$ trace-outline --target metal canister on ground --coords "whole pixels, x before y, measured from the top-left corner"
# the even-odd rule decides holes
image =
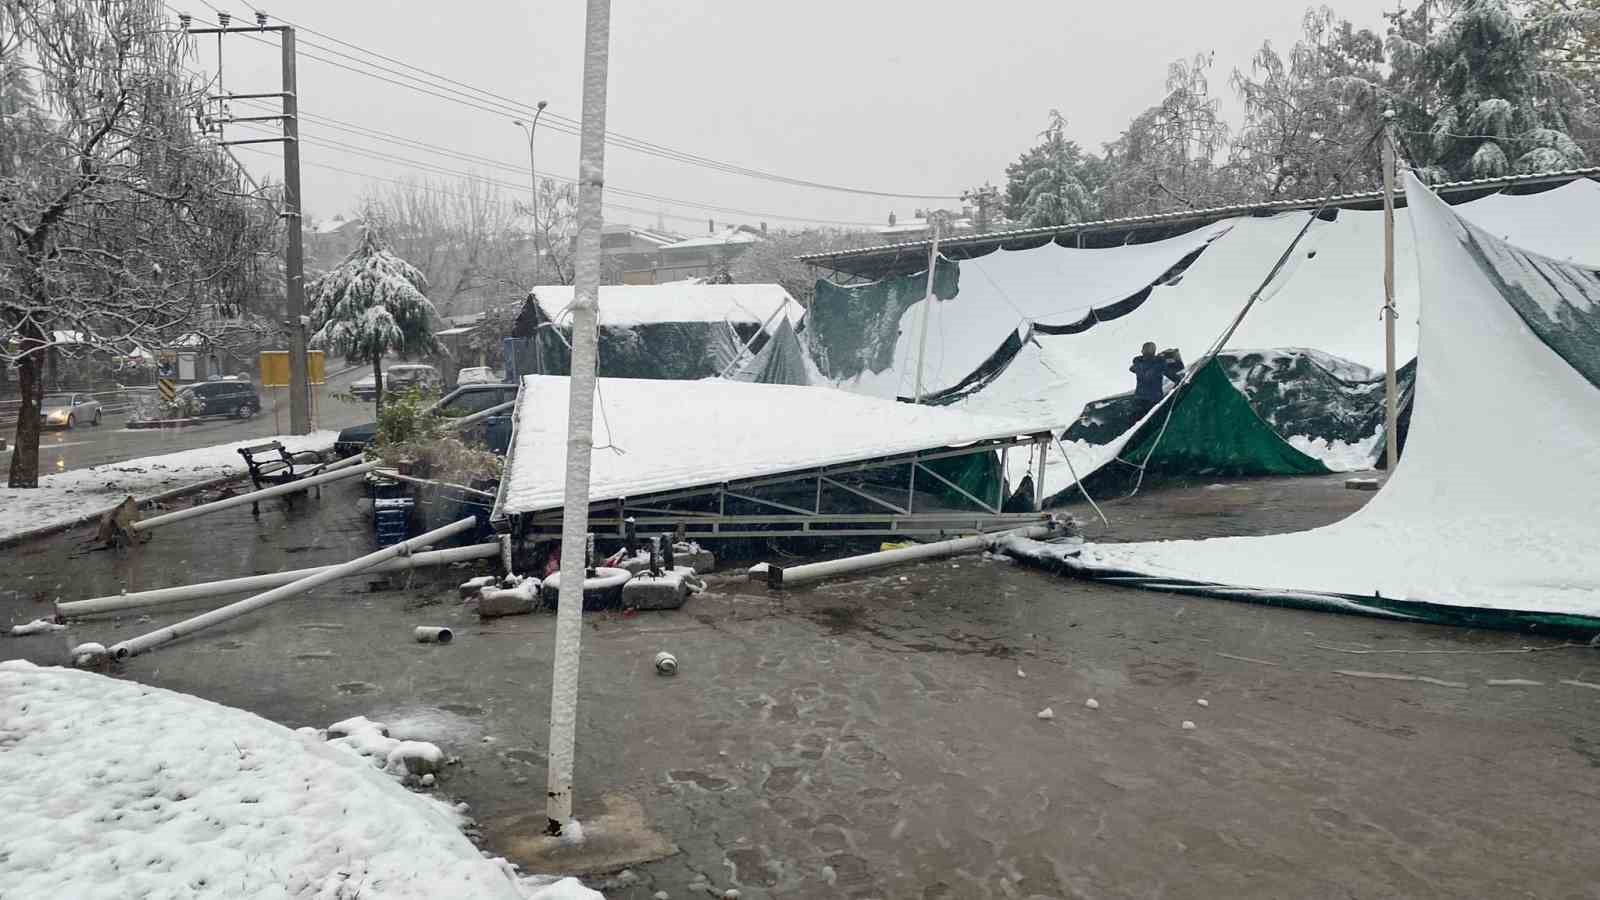
[[[678,662],[676,658],[672,653],[666,651],[662,651],[655,655],[654,664],[659,675],[670,676],[675,675],[678,669]]]

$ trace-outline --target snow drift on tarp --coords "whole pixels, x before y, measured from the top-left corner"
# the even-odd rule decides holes
[[[1600,522],[1593,513],[1600,496],[1600,390],[1522,318],[1526,300],[1547,311],[1569,296],[1548,277],[1509,280],[1486,271],[1480,260],[1494,257],[1525,271],[1547,272],[1575,281],[1584,276],[1567,264],[1538,259],[1468,225],[1412,176],[1406,179],[1418,258],[1422,315],[1415,407],[1404,461],[1381,492],[1361,510],[1338,523],[1306,532],[1260,537],[1082,546],[1065,554],[1076,574],[1165,589],[1262,598],[1316,597],[1351,603],[1355,608],[1438,622],[1523,628],[1600,629]],[[1528,296],[1512,297],[1511,284]]]
[[[1153,286],[1176,279],[1212,241],[1232,227],[1230,222],[1217,222],[1162,241],[1091,250],[1068,248],[1051,243],[1029,249],[996,251],[956,263],[942,262],[934,302],[927,301],[925,283],[914,276],[844,289],[821,281],[812,313],[810,347],[820,369],[837,387],[878,397],[910,397],[916,392],[918,360],[922,360],[922,383],[926,394],[939,394],[968,384],[1005,349],[1033,329],[1060,334],[1092,332],[1130,315],[1154,297]],[[923,317],[927,315],[925,346]]]

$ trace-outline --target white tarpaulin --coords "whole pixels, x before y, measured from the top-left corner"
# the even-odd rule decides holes
[[[1074,249],[1052,244],[1026,250],[1000,250],[976,259],[960,261],[960,290],[952,300],[932,302],[925,351],[921,349],[921,323],[928,300],[919,301],[901,314],[892,367],[879,372],[865,372],[837,385],[850,391],[889,399],[915,393],[917,361],[923,355],[923,388],[929,393],[950,387],[971,373],[1013,333],[1028,322],[1065,323],[1082,319],[1091,309],[1119,302],[1153,283],[1181,260],[1229,228],[1230,221],[1208,225],[1172,239],[1105,249]]]
[[[784,473],[878,457],[1049,431],[1049,422],[984,417],[955,410],[885,401],[825,388],[712,380],[691,382],[601,378],[598,385],[590,491],[591,501],[631,497],[659,491],[700,487],[743,478]],[[494,519],[555,508],[562,502],[569,380],[561,376],[524,377],[514,415],[514,434]]]
[[[1600,391],[1529,329],[1479,264],[1457,215],[1412,177],[1406,184],[1419,263],[1423,320],[1415,407],[1405,457],[1382,491],[1362,510],[1339,523],[1311,531],[1277,536],[1088,546],[1078,558],[1087,566],[1270,591],[1323,593],[1397,601],[1554,614],[1600,617],[1600,521],[1593,512],[1600,501]],[[1532,280],[1521,287],[1539,290]]]

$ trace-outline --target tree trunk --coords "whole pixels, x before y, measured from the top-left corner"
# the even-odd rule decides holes
[[[381,362],[382,356],[374,357],[373,364],[373,368],[375,391],[375,412],[381,413],[381,409],[384,396],[384,385],[383,372]]]
[[[12,488],[36,488],[38,484],[38,461],[39,457],[41,384],[43,363],[42,353],[28,353],[17,363],[20,403],[8,484]]]

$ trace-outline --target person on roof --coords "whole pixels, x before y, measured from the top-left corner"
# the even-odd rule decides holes
[[[1166,392],[1165,381],[1170,380],[1176,384],[1181,378],[1185,368],[1180,352],[1174,348],[1162,350],[1158,355],[1155,342],[1145,342],[1142,347],[1141,355],[1134,357],[1129,369],[1136,377],[1135,399],[1139,407],[1139,416],[1143,417],[1161,401]]]

